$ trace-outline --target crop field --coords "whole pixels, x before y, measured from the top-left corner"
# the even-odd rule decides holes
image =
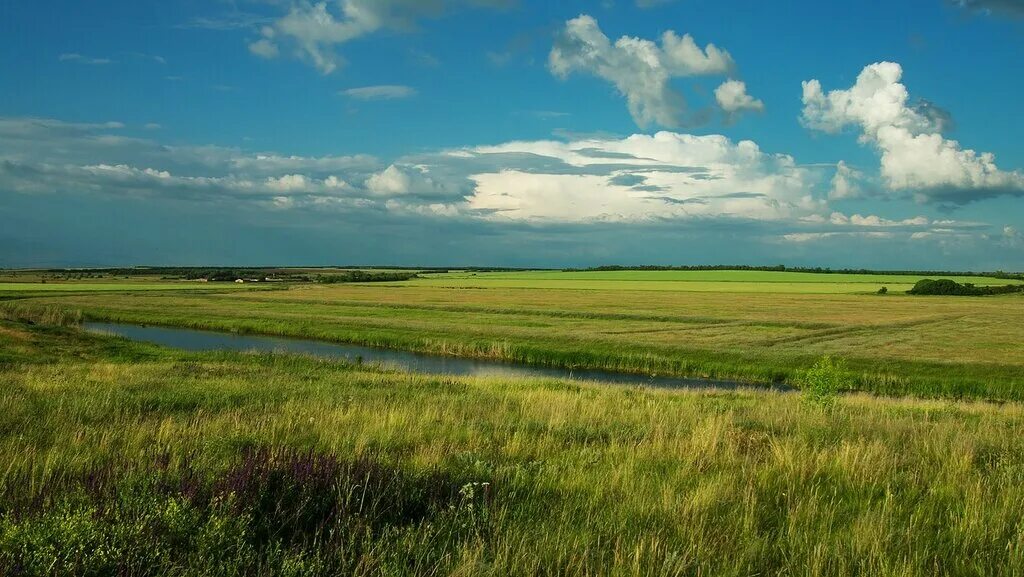
[[[849,290],[842,294],[790,292],[791,281],[762,284],[757,292],[733,292],[732,288],[749,281],[679,281],[675,272],[639,273],[641,280],[606,280],[614,289],[593,288],[594,281],[582,273],[565,273],[565,279],[546,273],[494,273],[497,277],[479,276],[474,288],[424,285],[420,279],[398,283],[298,285],[276,290],[217,294],[139,293],[124,295],[84,294],[35,299],[31,301],[80,309],[92,319],[307,337],[444,354],[492,358],[545,365],[612,369],[640,373],[741,379],[752,383],[791,382],[823,354],[845,359],[855,375],[850,388],[885,394],[1006,400],[1024,398],[1024,298],[1020,294],[988,297],[920,297]],[[696,283],[713,283],[719,290],[694,293],[684,287]],[[501,283],[506,280],[542,284],[531,288],[508,288]],[[547,277],[576,288],[549,288],[543,285]],[[632,289],[634,282],[665,287],[661,290]],[[875,286],[856,276],[846,287]],[[828,279],[841,275],[812,275]],[[796,284],[817,286],[808,280]]]

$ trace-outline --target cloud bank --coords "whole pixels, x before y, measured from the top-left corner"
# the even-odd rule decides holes
[[[845,237],[931,240],[977,234],[986,224],[912,216],[896,218],[856,214],[849,217],[828,206],[828,184],[834,197],[848,195],[821,168],[802,166],[790,155],[764,151],[752,140],[734,141],[722,135],[696,135],[668,132],[627,136],[514,142],[457,148],[403,156],[387,161],[369,155],[299,156],[215,146],[172,146],[123,134],[131,129],[120,123],[73,123],[37,118],[0,118],[0,189],[8,202],[21,196],[23,203],[107,202],[157,204],[205,214],[259,214],[292,227],[314,222],[344,226],[377,227],[375,235],[394,226],[453,227],[481,235],[526,234],[522,242],[548,235],[640,234],[740,235],[753,242],[803,243]],[[854,172],[843,164],[839,173],[853,179]]]

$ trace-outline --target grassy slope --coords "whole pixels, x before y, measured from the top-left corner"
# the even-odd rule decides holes
[[[540,381],[475,380],[395,374],[295,357],[180,353],[99,336],[0,322],[0,528],[0,574],[14,566],[51,574],[115,573],[124,565],[136,574],[261,574],[664,575],[992,575],[1024,572],[1024,412],[1020,406],[845,397],[831,413],[802,403],[798,396],[772,393],[676,393]],[[324,509],[322,505],[355,493],[360,503]],[[258,449],[285,457],[260,461]]]
[[[644,291],[515,289],[491,288],[478,290],[412,286],[394,287],[350,285],[222,295],[162,294],[71,296],[43,300],[83,309],[91,318],[310,337],[451,354],[498,358],[553,365],[587,366],[646,373],[673,373],[756,381],[791,380],[823,354],[842,356],[858,374],[857,388],[892,395],[955,396],[1021,400],[1024,392],[1024,299],[1019,295],[981,298],[854,295],[695,293]]]

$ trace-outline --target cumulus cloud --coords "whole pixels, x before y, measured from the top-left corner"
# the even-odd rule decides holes
[[[734,119],[737,115],[745,111],[764,112],[764,102],[751,96],[747,92],[746,84],[742,81],[729,79],[715,89],[714,94],[719,106],[730,120]]]
[[[412,87],[401,85],[377,85],[352,88],[341,91],[342,94],[348,97],[359,100],[385,100],[409,98],[416,95],[417,91]]]
[[[725,75],[734,70],[735,65],[730,53],[710,43],[702,49],[688,33],[681,36],[670,30],[661,35],[660,43],[635,37],[623,36],[613,43],[602,31],[594,17],[584,14],[567,22],[549,55],[549,68],[553,74],[563,79],[576,72],[591,74],[612,83],[627,102],[628,108],[635,122],[642,127],[655,124],[672,129],[687,124],[686,103],[683,96],[669,84],[673,78],[712,75]]]
[[[865,67],[851,88],[824,92],[819,81],[811,80],[803,82],[803,123],[810,128],[834,134],[851,125],[859,130],[861,142],[873,144],[881,154],[881,178],[890,190],[914,193],[918,199],[962,203],[999,195],[1024,195],[1024,173],[1017,171],[1005,171],[996,166],[994,154],[962,148],[959,142],[945,138],[940,132],[949,124],[949,116],[927,101],[910,104],[907,88],[901,82],[902,68],[898,63],[880,62]]]
[[[338,46],[353,40],[383,30],[406,31],[414,28],[420,18],[440,16],[446,8],[454,5],[487,6],[499,7],[508,5],[510,0],[338,0],[314,2],[299,0],[291,5],[289,12],[272,23],[261,27],[259,37],[248,45],[251,52],[265,58],[276,58],[283,47],[312,63],[322,74],[330,74],[344,62],[336,50]]]

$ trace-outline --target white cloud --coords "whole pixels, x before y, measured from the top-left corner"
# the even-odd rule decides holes
[[[420,203],[419,199],[443,197],[459,197],[455,184],[434,178],[431,174],[431,166],[420,164],[391,164],[384,170],[369,176],[365,182],[366,189],[375,196],[392,197],[406,195],[414,196],[418,199],[409,202]]]
[[[304,191],[309,189],[311,185],[311,181],[305,176],[301,174],[288,174],[277,177],[268,177],[266,181],[267,186],[272,190],[283,192],[291,192]]]
[[[17,193],[84,193],[137,196],[156,195],[192,201],[218,202],[227,199],[256,199],[273,196],[322,197],[351,197],[367,194],[350,187],[343,174],[360,181],[381,167],[377,160],[367,155],[310,157],[247,153],[236,149],[213,146],[169,146],[149,140],[111,134],[124,126],[120,123],[65,123],[57,120],[28,118],[0,118],[0,190]]]
[[[746,91],[746,84],[738,80],[731,79],[724,82],[714,90],[714,94],[719,107],[726,113],[727,117],[731,119],[740,113],[746,111],[763,112],[765,107],[762,101],[751,96]]]
[[[869,228],[888,227],[927,226],[931,224],[942,224],[946,226],[961,225],[955,221],[932,222],[928,217],[920,216],[899,220],[891,220],[875,215],[869,215],[865,216],[858,214],[848,216],[840,212],[833,212],[829,217],[829,222],[834,225],[850,225],[860,227],[871,227]]]
[[[788,233],[781,236],[784,241],[795,243],[807,243],[818,242],[829,239],[840,238],[885,239],[892,239],[896,237],[894,233],[886,231],[831,231],[829,232],[810,232]]]
[[[833,212],[826,219],[817,214],[801,220],[812,230],[786,233],[781,236],[782,241],[800,244],[817,243],[831,239],[898,239],[917,241],[928,239],[973,238],[978,232],[988,228],[987,224],[967,221],[941,220],[933,220],[923,216],[919,216],[902,219],[890,219],[875,215],[866,215],[854,214],[849,216],[839,212]]]
[[[864,174],[848,165],[843,161],[837,163],[835,174],[831,181],[831,186],[828,194],[829,200],[845,200],[859,198],[863,195],[863,190],[860,183],[864,178]]]
[[[341,91],[341,94],[359,100],[384,100],[408,98],[416,95],[417,91],[412,87],[401,85],[378,85],[374,86],[369,86],[352,88]]]
[[[249,51],[258,56],[269,59],[276,58],[279,54],[279,47],[269,38],[262,38],[248,44]]]
[[[882,238],[920,241],[978,236],[989,227],[982,223],[841,213],[830,209],[815,191],[825,184],[825,169],[798,165],[789,155],[765,152],[753,141],[733,141],[721,135],[694,135],[669,132],[623,137],[600,136],[567,141],[521,141],[408,155],[385,164],[367,155],[313,157],[251,152],[219,146],[172,146],[117,134],[119,124],[76,124],[44,119],[0,118],[0,189],[11,196],[36,195],[67,195],[156,200],[207,205],[210,211],[267,210],[279,215],[292,210],[355,222],[434,222],[495,230],[586,230],[699,231],[726,239],[736,233],[753,242],[766,238],[796,247],[827,239]],[[990,241],[1008,250],[1019,243],[1019,234],[1011,227]]]
[[[629,110],[635,122],[642,127],[654,124],[674,128],[685,124],[686,103],[682,95],[670,85],[671,78],[706,75],[725,75],[734,69],[734,62],[728,52],[710,43],[702,50],[688,33],[680,37],[670,29],[662,35],[660,46],[652,41],[634,37],[623,36],[613,43],[602,31],[594,18],[585,14],[566,22],[561,35],[549,54],[549,67],[552,73],[564,79],[574,72],[589,73],[612,83],[626,99]]]
[[[1017,171],[1003,171],[997,167],[993,153],[978,153],[970,149],[963,149],[957,141],[944,138],[941,133],[949,118],[929,103],[908,104],[909,93],[901,82],[902,69],[898,63],[880,62],[865,67],[851,88],[824,93],[818,80],[803,82],[803,123],[813,129],[835,133],[849,126],[856,126],[861,132],[860,141],[874,145],[881,152],[881,177],[890,190],[914,192],[921,200],[943,200],[961,203],[1002,194],[1024,195],[1024,173]]]
[[[699,217],[780,220],[804,216],[823,208],[810,192],[817,176],[786,155],[765,153],[752,141],[733,142],[721,135],[698,136],[661,131],[654,135],[635,135],[621,139],[595,139],[566,142],[549,141],[508,143],[503,145],[470,149],[477,154],[520,159],[518,168],[505,161],[497,169],[470,175],[476,187],[467,199],[469,206],[499,219],[575,222],[600,221],[635,221]]]
[[[310,62],[323,74],[330,74],[344,62],[335,48],[354,39],[383,30],[395,30],[400,31],[413,29],[417,20],[426,17],[437,17],[450,5],[505,6],[509,0],[339,0],[312,2],[305,0],[298,0],[292,4],[288,14],[260,29],[260,37],[249,44],[250,52],[266,58],[276,57],[283,45]]]
[[[393,195],[404,194],[410,191],[412,181],[409,175],[394,165],[390,165],[384,170],[369,177],[366,182],[366,186],[371,192],[381,195]]]
[[[62,62],[73,62],[90,65],[103,65],[110,64],[114,61],[108,58],[99,58],[89,57],[76,53],[64,53],[59,55],[58,60]]]

